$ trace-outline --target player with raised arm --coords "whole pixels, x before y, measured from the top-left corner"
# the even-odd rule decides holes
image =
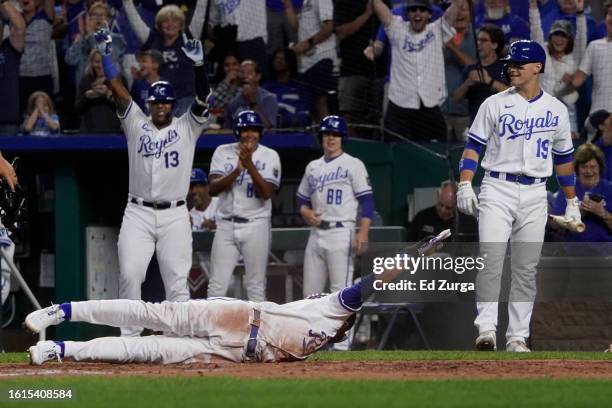
[[[480,350],[496,350],[496,334],[501,275],[508,239],[512,244],[511,258],[512,278],[508,308],[509,314],[506,351],[528,352],[527,341],[532,310],[536,291],[535,276],[544,236],[547,213],[546,177],[551,176],[554,164],[559,183],[567,200],[565,218],[580,222],[581,217],[575,192],[576,179],[572,159],[574,150],[571,138],[568,111],[563,103],[542,90],[540,84],[540,75],[545,69],[546,57],[544,49],[534,41],[522,40],[511,44],[503,71],[510,79],[511,88],[486,99],[480,107],[471,127],[460,164],[460,182],[458,186],[457,205],[459,210],[469,215],[478,216],[481,251],[487,254],[485,268],[479,272],[476,281],[477,307],[478,315],[474,323],[479,331],[475,346]],[[485,174],[478,200],[471,185],[479,159],[486,147],[486,151],[482,164]]]
[[[111,55],[112,40],[107,30],[103,29],[95,33],[97,47],[102,55],[103,67],[107,85],[112,91],[123,128],[127,138],[129,162],[129,195],[119,235],[118,247],[120,272],[119,285],[119,297],[125,299],[141,299],[141,289],[151,257],[156,252],[167,299],[173,301],[185,301],[189,299],[187,277],[192,261],[192,239],[190,222],[185,202],[189,187],[192,166],[197,139],[210,122],[207,100],[210,93],[201,41],[184,37],[183,53],[193,61],[196,97],[190,109],[179,118],[173,117],[172,110],[175,98],[173,86],[169,82],[159,81],[150,85],[148,101],[151,116],[147,117],[132,99],[128,91],[119,79]],[[141,327],[123,327],[121,335],[134,336],[139,335]]]

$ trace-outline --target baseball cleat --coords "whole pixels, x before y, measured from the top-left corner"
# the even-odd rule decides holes
[[[64,312],[60,309],[60,305],[52,305],[52,306],[32,312],[26,317],[24,324],[27,329],[34,333],[38,333],[50,326],[59,324],[64,321]]]
[[[61,347],[59,343],[52,341],[39,341],[35,346],[31,346],[28,350],[30,362],[31,365],[42,365],[44,362],[56,359],[60,362],[63,356]]]
[[[496,342],[496,331],[487,331],[482,333],[477,337],[476,342],[476,346],[477,350],[482,351],[497,351]]]
[[[604,350],[604,352],[612,352],[612,344],[610,344],[608,348],[609,349]]]
[[[506,346],[506,351],[509,352],[531,352],[531,351],[523,340],[516,340],[509,342]]]

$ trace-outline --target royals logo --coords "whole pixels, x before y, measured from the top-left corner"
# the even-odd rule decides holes
[[[559,120],[559,115],[553,115],[552,111],[547,111],[544,117],[540,117],[528,118],[524,120],[518,119],[513,115],[509,113],[501,115],[499,119],[499,130],[498,135],[502,138],[507,136],[507,140],[511,140],[524,135],[525,140],[529,140],[534,133],[554,132],[558,126]]]
[[[141,135],[139,140],[140,144],[139,143],[138,153],[142,154],[143,157],[149,157],[154,156],[155,158],[159,158],[165,150],[168,147],[174,144],[180,140],[180,136],[178,134],[175,129],[169,129],[164,138],[160,140],[153,140],[150,135]]]
[[[323,191],[325,185],[340,179],[344,179],[349,177],[349,173],[348,169],[343,169],[340,165],[336,170],[325,174],[322,174],[317,177],[309,175],[307,180],[312,190]]]

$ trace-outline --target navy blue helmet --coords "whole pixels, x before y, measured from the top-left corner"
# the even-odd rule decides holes
[[[240,137],[240,130],[247,128],[254,128],[258,130],[261,138],[264,128],[263,123],[259,114],[254,111],[250,110],[247,110],[240,112],[234,120],[233,132],[237,139]]]
[[[510,63],[541,63],[542,67],[540,73],[544,72],[546,61],[546,54],[544,48],[535,41],[527,40],[520,40],[513,42],[510,46],[509,51],[506,57],[501,60],[506,61],[503,68],[503,75],[509,80],[509,73],[508,69]]]
[[[325,117],[321,121],[319,131],[319,139],[322,140],[322,135],[327,132],[331,133],[335,133],[340,134],[343,140],[347,137],[348,132],[348,128],[346,122],[342,117],[335,115],[330,115]]]
[[[148,92],[148,96],[147,101],[151,102],[156,101],[173,103],[176,99],[175,92],[173,86],[169,82],[165,81],[158,81],[150,85]]]

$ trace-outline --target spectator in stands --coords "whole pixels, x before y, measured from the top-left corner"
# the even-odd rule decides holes
[[[417,242],[428,236],[436,234],[446,229],[450,229],[454,234],[458,234],[456,230],[455,219],[457,213],[456,208],[456,184],[450,180],[446,180],[440,186],[437,192],[436,204],[420,211],[416,214],[409,227],[408,232],[408,242]],[[476,220],[474,217],[459,213],[459,241],[477,241],[477,233],[478,229]]]
[[[297,40],[297,36],[295,30],[290,27],[288,23],[283,0],[266,0],[267,18],[267,38],[268,36],[267,46],[268,54],[272,54],[278,49],[286,48],[291,43],[295,43]],[[293,9],[297,10],[302,7],[303,0],[292,0]]]
[[[529,27],[528,22],[510,11],[509,0],[484,0],[485,13],[477,18],[475,24],[478,29],[484,24],[493,24],[500,28],[504,33],[507,44],[519,39],[530,39]]]
[[[299,127],[304,127],[310,125],[311,121],[309,109],[310,104],[301,84],[295,80],[297,73],[297,60],[295,55],[292,50],[286,48],[277,50],[273,55],[271,65],[274,78],[261,86],[276,96],[278,106],[279,118],[279,122],[277,126],[282,128]]]
[[[328,99],[328,93],[337,89],[333,75],[333,69],[337,63],[336,38],[334,34],[333,13],[333,5],[331,0],[305,0],[298,15],[294,9],[291,0],[284,0],[288,21],[291,27],[297,31],[298,42],[291,48],[299,58],[299,71],[301,75],[301,80],[310,94],[312,102],[311,113],[316,123],[329,114]]]
[[[584,13],[579,14],[577,20],[577,28],[575,40],[572,31],[572,27],[569,21],[561,19],[554,22],[550,30],[547,43],[544,42],[544,37],[540,21],[540,17],[537,5],[537,0],[530,0],[530,23],[531,39],[542,45],[546,52],[546,68],[541,80],[542,89],[562,101],[568,109],[573,139],[577,137],[578,131],[577,117],[575,104],[579,97],[577,90],[572,86],[572,78],[585,51],[587,42],[586,35],[586,23]],[[571,0],[580,2],[583,11],[583,0]]]
[[[261,118],[264,128],[268,129],[275,126],[278,112],[278,107],[275,95],[262,88],[259,84],[262,76],[255,61],[251,60],[246,60],[241,63],[239,73],[239,77],[242,85],[240,94],[231,101],[227,106],[224,116],[224,128],[228,129],[232,129],[235,116],[239,113],[245,110],[252,110],[258,113]]]
[[[348,123],[368,123],[379,124],[381,115],[385,69],[385,61],[381,59],[370,60],[364,55],[363,51],[369,44],[381,23],[373,12],[371,0],[336,0],[334,4],[334,23],[336,35],[339,42],[340,74],[338,86],[338,98],[340,113]],[[356,136],[360,134],[359,129],[354,127],[349,127],[349,136]],[[371,129],[366,129],[366,133],[372,134]]]
[[[445,73],[447,88],[447,92],[449,95],[464,82],[463,73],[466,66],[473,64],[476,59],[476,45],[474,44],[472,28],[470,22],[470,10],[468,2],[465,2],[460,6],[454,26],[456,33],[452,40],[446,43],[444,51],[445,65]],[[470,122],[470,118],[468,108],[468,104],[466,100],[455,102],[452,97],[448,97],[442,107],[447,127],[447,136],[448,140],[452,140],[461,141],[465,140],[465,134]]]
[[[93,35],[96,31],[108,26],[111,19],[111,12],[109,7],[105,2],[99,1],[95,1],[88,9],[86,15],[84,32],[77,35],[76,39],[66,52],[65,59],[66,63],[75,67],[76,81],[77,85],[83,76],[89,57],[91,50],[95,48],[95,40]],[[111,32],[113,43],[112,51],[114,60],[118,62],[118,67],[122,66],[123,57],[126,47],[126,42],[121,34]]]
[[[20,104],[19,83],[19,74],[20,60],[24,49],[26,28],[25,22],[22,16],[10,1],[2,1],[0,4],[0,14],[3,20],[8,20],[9,24],[9,33],[8,37],[4,38],[4,26],[0,31],[0,96],[1,100],[6,102],[0,111],[0,135],[16,135],[22,118],[19,109]]]
[[[23,17],[26,23],[26,40],[20,63],[19,76],[19,94],[20,112],[24,112],[26,102],[32,93],[39,90],[53,95],[52,67],[56,62],[51,51],[52,45],[51,41],[52,25],[54,17],[54,0],[20,0]]]
[[[605,169],[604,156],[601,150],[593,144],[583,144],[575,151],[574,162],[577,177],[576,194],[580,201],[580,209],[586,229],[583,233],[567,232],[567,240],[571,242],[612,242],[612,182],[600,177]],[[561,215],[565,214],[566,200],[563,194],[557,194],[552,207],[552,214]]]
[[[607,37],[593,41],[589,44],[579,67],[572,80],[573,85],[577,88],[583,84],[589,75],[593,75],[593,87],[591,113],[603,109],[608,111],[612,111],[612,68],[612,32],[612,1],[608,1],[604,7],[607,32]]]
[[[56,114],[54,104],[49,95],[42,91],[35,91],[28,99],[26,110],[26,116],[22,125],[22,130],[27,134],[34,136],[47,136],[53,133],[58,133],[60,129],[60,125],[59,116]]]
[[[174,86],[177,98],[174,107],[174,115],[179,116],[186,112],[193,101],[194,77],[191,60],[180,50],[183,45],[185,30],[185,16],[182,10],[176,5],[166,5],[159,10],[155,19],[155,28],[149,28],[138,13],[132,0],[123,0],[125,11],[131,26],[145,50],[153,48],[159,50],[165,59],[161,71],[161,75]]]
[[[155,82],[162,80],[160,73],[160,70],[163,64],[163,55],[157,50],[151,49],[139,53],[137,58],[139,65],[139,70],[133,69],[132,74],[134,81],[130,93],[135,103],[141,108],[144,113],[149,114],[149,106],[147,102],[149,86]]]
[[[467,99],[470,118],[470,123],[473,121],[480,106],[485,99],[494,94],[508,88],[502,78],[503,61],[498,60],[502,55],[505,45],[504,35],[501,29],[492,24],[486,24],[478,29],[477,44],[481,67],[477,64],[473,64],[465,68],[463,77],[464,81],[454,92],[452,96],[455,102],[461,101],[463,98]]]
[[[443,47],[455,34],[454,23],[458,10],[458,4],[464,0],[455,0],[446,11],[443,17],[430,24],[431,6],[428,0],[410,0],[407,4],[409,16],[409,23],[404,22],[400,16],[393,16],[388,7],[380,0],[373,0],[374,10],[385,27],[392,46],[391,74],[389,88],[389,101],[384,121],[384,129],[404,137],[415,139],[446,139],[446,125],[439,106],[447,97],[445,81]]]
[[[605,158],[605,164],[604,169],[601,173],[602,178],[612,182],[612,115],[607,111],[601,110],[593,113],[589,116],[585,122],[585,130],[592,129],[594,136],[591,141],[602,150]]]
[[[120,123],[116,113],[116,109],[111,90],[105,84],[105,77],[102,65],[102,58],[97,49],[93,49],[90,54],[85,73],[78,87],[75,109],[77,113],[81,115],[81,127],[80,129],[82,133],[121,133]]]
[[[585,4],[584,0],[549,0],[545,2],[540,1],[541,27],[544,35],[548,37],[553,24],[558,20],[565,20],[572,24],[572,32],[576,33],[577,25],[577,17],[581,16],[585,18],[586,24],[588,43],[603,36],[598,33],[596,24],[591,16],[585,16]]]
[[[225,110],[228,104],[241,93],[241,86],[242,84],[239,76],[240,68],[240,61],[236,53],[228,52],[223,61],[223,67],[224,77],[216,86],[213,90],[212,96],[209,100],[211,111],[216,117],[219,124],[223,124],[224,120]]]
[[[268,74],[266,46],[267,30],[266,4],[264,0],[215,0],[210,7],[210,27],[216,27],[213,31],[213,39],[216,47],[211,51],[211,59],[220,63],[228,50],[235,50],[240,60],[254,60],[265,78]],[[195,38],[200,38],[204,24],[207,0],[198,0],[189,29]]]

